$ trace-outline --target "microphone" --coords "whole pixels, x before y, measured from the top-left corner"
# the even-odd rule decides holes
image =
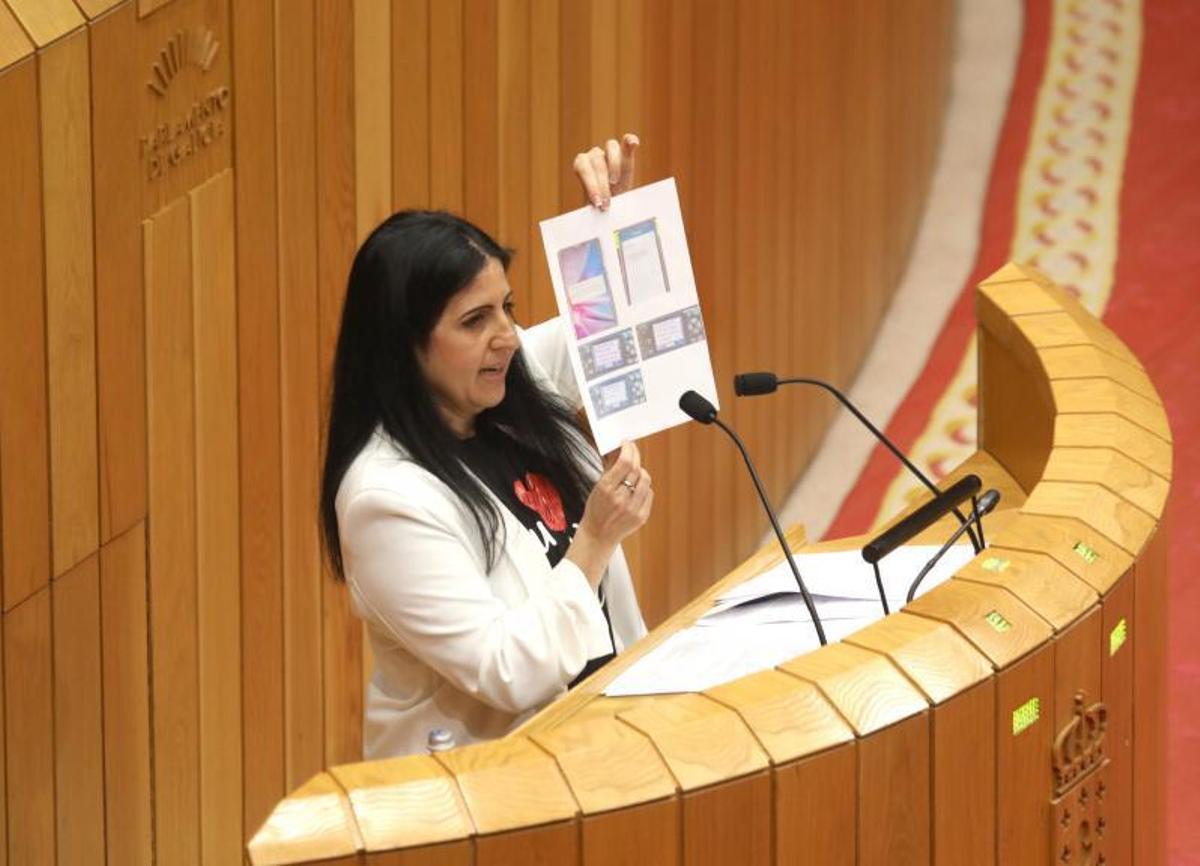
[[[780,379],[772,372],[752,372],[735,375],[734,380],[734,391],[739,396],[758,396],[775,392],[780,384],[805,384],[817,386],[830,393],[929,490],[936,496],[940,493],[939,488],[897,448],[895,444],[881,431],[837,388],[825,381],[812,378],[798,378]],[[977,554],[982,550],[982,543],[971,530],[967,529]],[[954,512],[961,524],[968,526],[972,522],[955,507]]]
[[[717,417],[717,411],[710,401],[694,391],[689,390],[680,397],[679,406],[690,418],[703,424],[716,424],[732,439],[738,448],[749,472],[761,502],[792,572],[806,607],[811,617],[821,645],[826,645],[827,641],[823,626],[812,598],[803,580],[781,529],[776,515],[768,499],[758,474],[742,441],[735,431]]]
[[[912,602],[916,591],[920,584],[934,566],[966,530],[968,524],[964,524],[956,529],[949,539],[921,570],[911,584],[907,593],[906,602]],[[982,494],[974,504],[970,521],[976,523],[979,527],[982,536],[982,518],[996,508],[1000,498],[1000,493],[994,489],[990,489]]]

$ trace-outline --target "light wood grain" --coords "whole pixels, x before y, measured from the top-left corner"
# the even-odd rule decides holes
[[[511,736],[503,739],[464,747],[435,755],[437,761],[455,777],[476,832],[480,834],[494,833],[536,825],[572,819],[579,809],[553,759],[525,738]]]
[[[54,863],[56,840],[52,659],[51,588],[45,587],[3,615],[5,730],[8,842],[8,859],[10,864]]]
[[[1046,276],[1031,265],[1010,262],[1004,264],[997,270],[980,282],[981,287],[1005,283],[1029,281],[1042,286],[1050,285],[1050,281]]]
[[[1153,533],[1156,523],[1155,519],[1109,490],[1094,484],[1071,482],[1047,482],[1040,484],[1022,507],[1027,513],[1076,518],[1089,525],[1116,543],[1129,553],[1136,556]]]
[[[235,214],[238,317],[238,359],[241,532],[242,573],[253,577],[242,581],[242,643],[255,649],[244,654],[242,671],[243,737],[255,746],[244,751],[244,826],[247,839],[286,792],[284,764],[283,635],[281,543],[280,366],[276,126],[275,113],[275,33],[273,8],[266,4],[238,4],[232,9],[235,101]]]
[[[618,718],[648,736],[662,756],[681,790],[688,791],[765,768],[769,761],[750,731],[735,712],[697,693],[668,696],[619,713]]]
[[[1000,283],[982,282],[979,287],[979,296],[986,298],[1008,317],[1060,311],[1061,306],[1058,300],[1037,283],[1028,278]]]
[[[1171,433],[1165,410],[1162,406],[1109,379],[1066,379],[1050,381],[1059,414],[1109,412],[1124,417],[1167,442],[1171,442]]]
[[[129,50],[137,23],[134,5],[128,3],[90,25],[94,220],[95,237],[96,359],[98,409],[100,508],[100,541],[109,541],[145,519],[147,511],[146,488],[147,457],[144,298],[139,219],[142,202],[129,192],[142,184],[139,162],[128,157],[138,127],[138,93],[127,84],[141,73],[136,53]]]
[[[1021,513],[989,539],[994,548],[1046,553],[1102,595],[1131,568],[1132,560],[1129,554],[1095,530],[1077,520]],[[1096,555],[1082,556],[1080,544]]]
[[[1085,414],[1061,414],[1056,418],[1054,433],[1054,447],[1105,447],[1117,450],[1166,479],[1171,480],[1173,462],[1171,444],[1122,416],[1114,414],[1089,413]]]
[[[60,863],[105,864],[104,751],[103,747],[100,591],[99,553],[89,556],[52,583],[53,620],[55,813],[57,828],[57,854]]]
[[[459,207],[466,218],[496,236],[499,229],[501,191],[499,121],[498,102],[499,98],[498,5],[481,0],[455,0],[461,3],[460,41],[461,59],[460,75],[464,85],[461,96],[461,203]],[[520,183],[519,177],[510,180],[515,185]]]
[[[1057,631],[1064,629],[1094,606],[1098,599],[1096,591],[1048,555],[1030,553],[998,547],[993,543],[984,557],[978,557],[961,568],[956,577],[962,579],[1004,588],[1016,595],[1026,606],[1037,613]],[[994,570],[1002,564],[1002,570]]]
[[[1016,478],[1023,490],[1030,490],[1041,478],[1046,458],[1051,448],[1056,410],[1052,395],[1041,371],[1022,354],[1020,345],[1005,345],[988,330],[981,330],[978,343],[979,389],[982,396],[979,407],[978,432],[980,447],[993,456]],[[981,302],[981,316],[986,306]]]
[[[1052,633],[1049,624],[1027,607],[1015,596],[1003,589],[967,581],[952,579],[907,605],[905,611],[951,624],[999,668],[1003,668],[1045,642]],[[1009,624],[1007,628],[994,626],[987,618],[997,613]]]
[[[75,0],[76,4],[83,13],[90,19],[95,19],[119,4],[123,0]]]
[[[305,0],[276,7],[276,92],[279,240],[279,309],[282,494],[281,503],[284,640],[284,741],[286,778],[290,788],[325,766],[322,623],[322,593],[319,544],[316,526],[320,404],[319,381],[316,136],[315,63],[315,0]]]
[[[47,346],[47,377],[50,429],[52,562],[53,574],[62,574],[99,548],[95,307],[89,49],[87,33],[82,30],[39,53]]]
[[[353,4],[354,121],[355,217],[355,238],[358,243],[393,210],[392,121],[392,5],[389,0],[366,0]]]
[[[350,804],[344,791],[329,773],[318,773],[278,804],[247,846],[247,852],[252,866],[271,866],[303,863],[353,855],[362,848],[362,840],[353,818]]]
[[[454,779],[441,764],[425,754],[394,759],[336,766],[329,771],[347,793],[366,851],[381,851],[395,848],[429,845],[470,837],[474,830]]]
[[[639,804],[672,796],[677,791],[673,778],[649,738],[610,717],[591,720],[567,723],[550,730],[532,734],[530,739],[555,759],[582,813],[586,815]]]
[[[560,4],[555,0],[529,0],[529,142],[530,224],[523,244],[529,268],[529,321],[542,321],[558,313],[537,221],[559,214],[561,161],[571,156],[571,151],[563,151],[560,145],[560,53],[559,30]]]
[[[105,823],[105,844],[109,863],[149,866],[152,862],[151,730],[147,617],[146,527],[143,521],[103,546],[100,556],[100,590],[103,672]]]
[[[228,169],[191,193],[192,225],[193,336],[195,349],[197,609],[199,680],[200,812],[202,863],[223,864],[237,858],[242,845],[242,822],[241,637],[238,470],[237,336],[234,256],[233,171]]]
[[[775,670],[767,670],[706,690],[705,695],[737,712],[776,766],[853,740],[854,732],[815,685]]]
[[[1118,451],[1105,448],[1057,448],[1052,451],[1042,477],[1048,481],[1080,481],[1100,484],[1133,504],[1154,518],[1163,515],[1170,482]]]
[[[941,703],[992,676],[992,664],[957,632],[948,625],[900,611],[847,637],[846,642],[888,656],[922,692],[930,703]]]
[[[199,863],[199,785],[197,597],[192,259],[192,240],[189,200],[183,197],[144,224],[144,244],[149,465],[148,573],[150,584],[150,641],[152,664],[156,857],[184,864]]]
[[[1054,685],[1053,644],[1047,644],[998,676],[995,729],[997,773],[996,778],[997,853],[996,862],[1000,864],[1048,862],[1049,852],[1049,785],[1047,761],[1054,735],[1052,706]],[[1019,731],[1014,731],[1013,712],[1037,699],[1040,714],[1035,722]]]
[[[34,46],[14,15],[6,6],[0,3],[0,71],[8,68],[31,54],[34,50]]]
[[[4,529],[3,560],[3,608],[8,611],[47,583],[50,573],[48,429],[46,391],[44,294],[42,268],[43,256],[37,82],[37,67],[33,61],[8,70],[0,80],[0,113],[7,121],[0,125],[0,188],[5,189],[5,206],[0,208],[0,269],[10,290],[5,293],[5,314],[0,317],[0,525]]]
[[[1088,341],[1119,360],[1139,368],[1143,366],[1141,362],[1123,341],[1080,303],[1079,299],[1050,282],[1046,288],[1059,299],[1065,313],[1073,319],[1087,337]]]
[[[1144,370],[1117,358],[1091,345],[1042,349],[1038,354],[1045,373],[1050,380],[1089,378],[1107,378],[1153,402],[1162,403],[1159,395]]]
[[[71,0],[6,0],[8,7],[20,22],[28,35],[39,49],[44,47],[84,24],[85,20],[79,10]]]
[[[1038,350],[1062,346],[1091,344],[1088,337],[1076,320],[1063,311],[1023,316],[1013,322],[1031,346]]]
[[[927,700],[884,655],[846,643],[836,643],[780,665],[779,670],[815,683],[861,738],[900,720],[921,712],[929,706]]]

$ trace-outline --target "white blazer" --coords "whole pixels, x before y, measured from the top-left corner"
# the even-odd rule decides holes
[[[551,569],[541,544],[496,497],[492,497],[504,524],[505,542],[490,573],[487,569],[483,545],[473,518],[450,488],[414,461],[379,429],[350,466],[338,490],[336,506],[345,576],[356,612],[366,623],[376,664],[365,702],[364,757],[374,759],[423,751],[431,728],[449,728],[459,745],[500,736],[562,692],[590,658],[612,651],[608,628],[597,597],[581,570],[566,557]],[[581,403],[569,362],[562,320],[554,319],[521,333],[524,358],[538,382],[579,407]],[[602,581],[618,652],[646,633],[624,556],[618,547]]]

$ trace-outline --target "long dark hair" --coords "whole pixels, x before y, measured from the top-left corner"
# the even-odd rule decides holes
[[[452,214],[435,211],[401,211],[388,218],[370,234],[355,256],[348,281],[334,363],[320,506],[323,541],[336,576],[345,577],[335,503],[338,489],[347,470],[378,427],[407,451],[410,458],[450,487],[472,515],[481,536],[489,571],[494,566],[504,530],[500,515],[484,486],[460,461],[461,443],[438,411],[418,363],[417,349],[426,347],[431,332],[451,298],[471,282],[493,257],[507,269],[511,254],[480,229]],[[583,503],[591,483],[584,473],[584,446],[570,407],[535,383],[519,351],[508,368],[504,401],[476,417],[476,430],[497,429],[533,451],[554,474],[565,500]]]

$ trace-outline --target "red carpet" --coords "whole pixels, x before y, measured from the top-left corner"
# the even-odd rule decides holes
[[[1200,31],[1200,3],[1193,0],[1144,0],[1141,61],[1120,199],[1116,267],[1112,292],[1103,319],[1138,354],[1165,401],[1176,445],[1171,504],[1170,700],[1168,818],[1170,862],[1176,866],[1200,866],[1200,692],[1200,631],[1194,617],[1200,610],[1200,582],[1192,577],[1200,552],[1200,524],[1193,512],[1200,501],[1200,449],[1195,444],[1200,438],[1200,400],[1196,383],[1200,362],[1200,54],[1194,39]],[[1051,13],[1050,0],[1027,0],[1025,31],[1012,94],[988,188],[979,251],[974,270],[946,321],[928,363],[888,427],[888,433],[907,451],[927,427],[934,407],[949,386],[973,331],[973,286],[1007,260],[1012,244],[1018,183],[1030,136],[1033,109],[1045,66]],[[897,468],[888,453],[876,448],[827,533],[831,537],[868,531]]]

